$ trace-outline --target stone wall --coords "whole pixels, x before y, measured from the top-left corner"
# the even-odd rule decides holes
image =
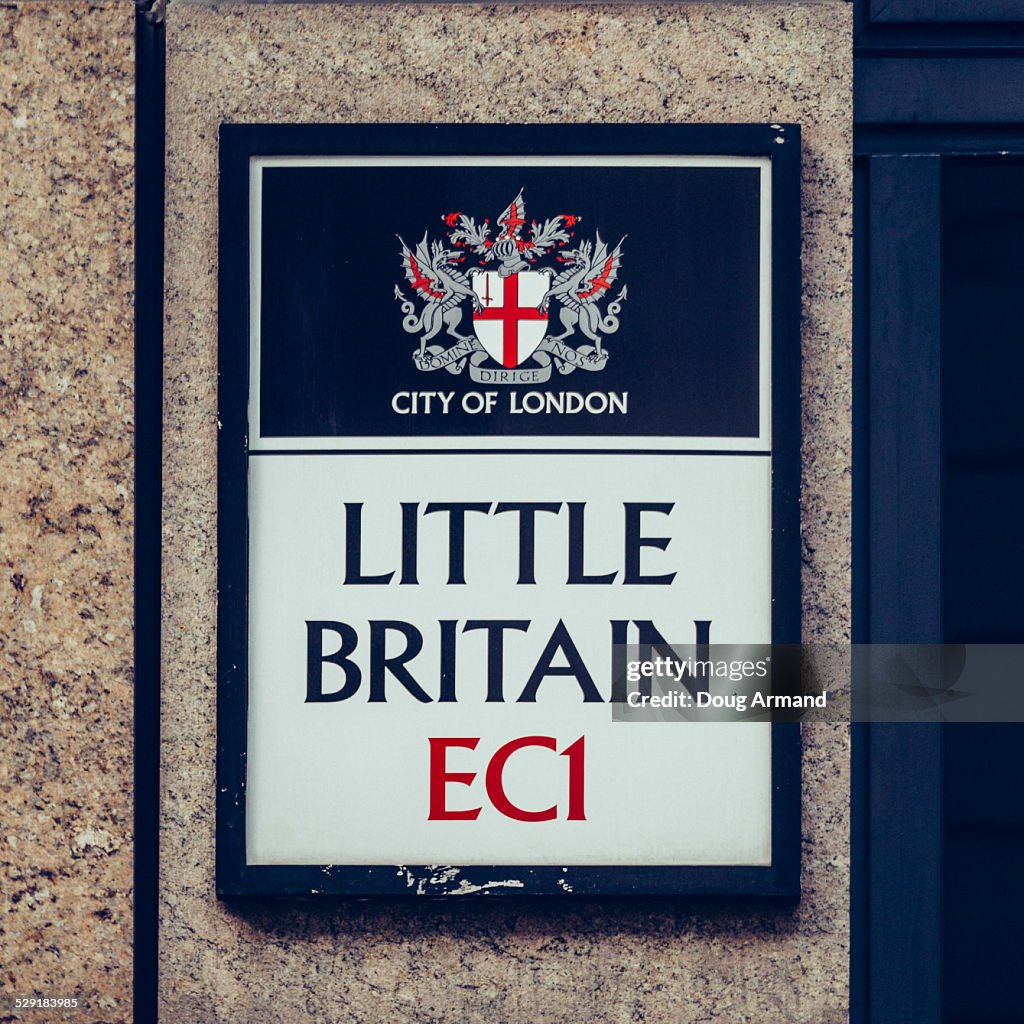
[[[843,2],[648,6],[316,5],[207,6],[172,0],[168,12],[168,87],[162,823],[161,1017],[169,1021],[354,1022],[496,1024],[505,1021],[680,1024],[705,1020],[835,1024],[848,1018],[849,744],[845,726],[805,726],[803,897],[795,907],[684,901],[504,901],[499,904],[217,902],[214,893],[216,506],[217,134],[223,122],[495,122],[798,122],[803,125],[804,637],[839,640],[849,637],[851,274],[851,9]]]
[[[129,3],[61,1],[0,4],[0,739],[0,990],[6,995],[78,996],[81,1008],[67,1019],[113,1024],[130,1018],[132,957],[133,331],[133,242],[134,10]]]

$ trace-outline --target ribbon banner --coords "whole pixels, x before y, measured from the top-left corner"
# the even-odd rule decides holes
[[[530,366],[528,359],[527,364],[514,368],[498,368],[482,366],[490,357],[486,352],[481,351],[472,357],[469,368],[469,375],[474,382],[488,384],[546,383],[551,377],[550,360],[541,361],[537,360],[538,365]],[[536,359],[535,352],[532,358]]]
[[[561,373],[566,374],[570,373],[575,369],[590,371],[596,371],[603,370],[607,362],[608,352],[603,350],[597,351],[593,346],[582,346],[577,349],[556,340],[545,339],[538,347],[537,353],[550,353],[554,359]]]
[[[540,384],[551,380],[553,366],[564,376],[578,369],[590,372],[603,370],[608,360],[608,351],[597,352],[593,346],[582,346],[577,349],[556,340],[544,339],[525,364],[512,368],[483,366],[492,359],[475,338],[461,340],[447,349],[437,345],[427,346],[422,354],[418,350],[413,357],[417,369],[428,372],[444,369],[455,375],[460,374],[469,362],[469,376],[475,383],[492,384]]]
[[[440,345],[426,346],[423,352],[418,351],[414,353],[413,358],[417,369],[428,372],[443,368],[454,374],[460,374],[464,367],[466,358],[474,353],[483,351],[476,338],[468,338],[460,341],[446,350]]]

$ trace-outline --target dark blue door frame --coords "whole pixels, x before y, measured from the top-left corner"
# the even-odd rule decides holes
[[[939,642],[943,641],[941,539],[942,170],[947,156],[1024,153],[1024,17],[1018,4],[999,0],[959,3],[948,0],[855,0],[855,76],[854,639],[860,643]],[[938,725],[855,725],[853,759],[852,1019],[860,1024],[943,1024],[943,736]]]
[[[869,158],[868,264],[869,346],[867,350],[869,502],[867,530],[871,586],[866,614],[869,640],[878,643],[939,643],[942,638],[941,585],[941,158],[935,155],[881,156]],[[870,1020],[928,1024],[941,1021],[942,905],[942,735],[938,725],[875,724],[867,728],[868,802],[871,818],[868,853]]]
[[[940,491],[941,481],[940,406],[941,158],[936,155],[879,155],[858,166],[858,193],[869,198],[858,253],[866,262],[859,280],[865,293],[859,305],[858,442],[866,449],[858,467],[868,472],[859,483],[864,502],[858,568],[870,581],[860,608],[859,639],[877,643],[929,643],[941,641]],[[854,972],[855,1009],[870,1023],[941,1024],[942,738],[939,726],[877,724],[856,727],[858,841],[861,846],[854,909],[865,919],[856,922]]]

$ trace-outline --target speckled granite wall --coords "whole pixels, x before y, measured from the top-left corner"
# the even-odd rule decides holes
[[[13,995],[79,996],[82,1006],[73,1017],[82,1024],[127,1020],[131,996],[132,776],[132,445],[133,13],[130,3],[0,4],[0,615],[0,991]],[[36,1010],[39,1021],[59,1018]]]
[[[848,1017],[849,757],[845,728],[821,725],[805,728],[804,896],[796,908],[676,902],[441,904],[218,904],[214,897],[216,211],[218,124],[233,121],[494,121],[506,118],[512,96],[516,119],[527,121],[797,121],[804,125],[804,542],[805,636],[848,638],[849,592],[851,76],[850,9],[845,3],[642,6],[202,6],[171,0],[168,16],[168,146],[165,521],[161,984],[162,1019],[189,1022],[351,1022],[497,1024],[510,1021],[677,1024],[700,1021],[836,1024]],[[531,55],[529,60],[502,60],[510,52]]]

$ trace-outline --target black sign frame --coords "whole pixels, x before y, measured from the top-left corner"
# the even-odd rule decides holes
[[[399,874],[393,865],[249,865],[246,860],[246,773],[248,706],[248,495],[247,488],[249,365],[249,167],[254,156],[404,155],[677,155],[768,157],[772,167],[771,297],[772,433],[772,643],[799,643],[801,618],[799,524],[800,434],[800,134],[798,125],[222,125],[220,133],[219,283],[218,618],[216,877],[218,897],[281,896],[405,897],[447,895],[452,886],[432,881],[436,868],[409,865]],[[498,898],[525,896],[713,896],[797,898],[800,885],[801,742],[798,723],[772,725],[771,862],[769,866],[467,866],[458,871],[459,886]],[[518,888],[494,890],[484,888],[494,876],[519,881]],[[422,880],[410,888],[408,877]]]

